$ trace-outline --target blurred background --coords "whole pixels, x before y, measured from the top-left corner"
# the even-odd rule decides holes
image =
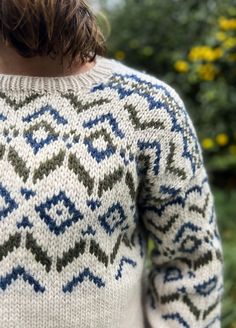
[[[225,289],[222,311],[222,328],[236,328],[236,0],[145,0],[90,0],[108,42],[108,55],[130,66],[151,74],[171,85],[180,94],[193,121],[202,146],[205,163],[209,174],[209,178],[215,198],[215,203],[223,244],[225,267],[224,273]]]

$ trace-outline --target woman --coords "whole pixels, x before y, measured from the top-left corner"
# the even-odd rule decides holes
[[[1,328],[105,328],[220,327],[221,298],[223,289],[222,274],[222,248],[217,224],[213,198],[203,161],[201,148],[193,125],[182,100],[173,88],[157,78],[105,57],[105,41],[87,4],[82,0],[3,0],[0,7],[1,35],[0,58],[0,312]],[[149,265],[145,265],[148,237],[155,241]]]

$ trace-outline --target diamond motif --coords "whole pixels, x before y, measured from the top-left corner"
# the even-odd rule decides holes
[[[76,209],[75,204],[67,197],[63,191],[60,191],[58,195],[55,195],[50,199],[47,198],[47,201],[37,206],[35,206],[35,210],[39,213],[40,218],[48,225],[50,231],[56,235],[63,234],[67,228],[71,226],[71,225],[79,220],[83,220],[83,215],[80,211]]]
[[[87,149],[90,154],[91,154],[93,158],[95,158],[98,163],[104,160],[114,154],[116,150],[116,146],[112,143],[112,140],[110,136],[104,128],[100,130],[96,131],[88,136],[90,137],[85,137],[84,142],[85,145],[87,145]]]
[[[57,134],[50,124],[43,120],[39,123],[37,123],[33,125],[28,129],[24,131],[24,137],[25,137],[27,141],[33,149],[34,154],[35,154],[46,145],[51,144],[49,143],[53,142],[58,139],[59,132]]]
[[[98,219],[100,221],[101,225],[110,236],[115,230],[118,226],[122,225],[122,224],[126,219],[126,217],[123,209],[119,202],[118,202],[109,207],[108,211],[101,216],[99,214]]]

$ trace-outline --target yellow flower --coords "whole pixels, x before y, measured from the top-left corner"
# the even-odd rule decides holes
[[[220,17],[218,21],[219,25],[222,30],[229,30],[236,29],[236,19],[228,19],[224,17]]]
[[[230,49],[236,46],[236,37],[230,37],[228,38],[224,41],[222,45],[226,48],[229,49]]]
[[[216,35],[216,39],[220,41],[224,41],[227,37],[227,36],[224,32],[220,31],[221,32],[217,32]]]
[[[213,64],[208,63],[206,64],[202,64],[197,67],[197,71],[201,79],[209,81],[215,80],[214,79],[217,73],[217,69],[216,68]]]
[[[231,145],[229,147],[229,151],[232,155],[236,155],[236,144]]]
[[[222,134],[218,134],[216,137],[216,142],[219,144],[217,145],[224,146],[229,142],[229,137],[224,133],[220,133]]]
[[[124,51],[119,50],[119,52],[118,50],[115,54],[115,58],[118,60],[124,60],[126,56]]]
[[[185,73],[189,71],[189,66],[188,62],[187,62],[183,60],[179,60],[177,61],[176,61],[174,66],[175,66],[176,71],[177,71],[181,73]]]
[[[222,49],[218,47],[219,48],[215,48],[214,51],[215,59],[218,59],[222,57],[224,53]]]
[[[222,57],[223,53],[223,50],[220,48],[219,47],[214,49],[210,47],[206,46],[194,46],[190,51],[188,55],[190,61],[195,61],[204,60],[212,62]]]
[[[205,149],[210,149],[214,147],[214,143],[213,139],[209,138],[204,138],[206,139],[203,139],[202,143],[202,147]]]

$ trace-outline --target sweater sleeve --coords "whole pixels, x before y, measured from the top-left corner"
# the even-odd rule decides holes
[[[138,207],[141,221],[148,233],[149,238],[153,240],[154,246],[150,254],[149,265],[145,267],[146,272],[143,302],[143,306],[145,317],[145,328],[220,328],[221,302],[223,291],[223,262],[221,238],[218,229],[214,200],[203,159],[202,150],[194,126],[182,100],[174,89],[169,87],[162,94],[152,95],[153,99],[152,105],[147,111],[148,115],[143,115],[142,129],[138,133],[137,143],[138,149],[138,170],[140,178],[140,189],[138,195]]]

